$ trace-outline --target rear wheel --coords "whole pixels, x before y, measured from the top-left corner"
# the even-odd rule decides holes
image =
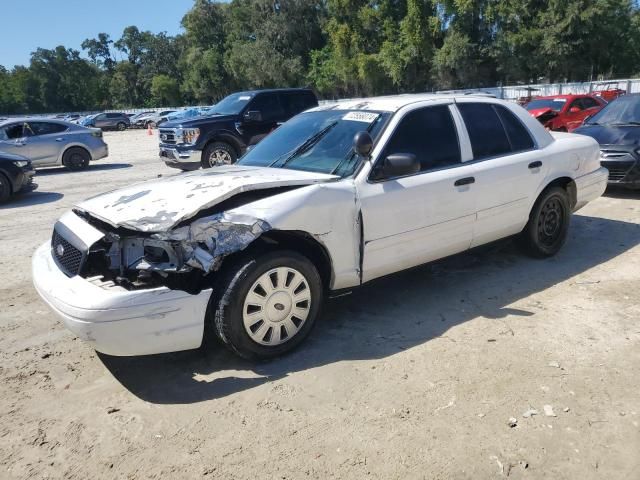
[[[227,143],[223,142],[214,142],[206,147],[203,153],[201,162],[202,168],[210,168],[215,166],[228,165],[235,163],[237,159],[237,155],[233,147]]]
[[[67,150],[63,155],[63,159],[62,161],[64,166],[71,170],[80,170],[85,169],[89,165],[90,157],[89,153],[85,149],[77,147],[72,147]]]
[[[221,283],[218,295],[212,298],[213,328],[218,337],[233,351],[242,357],[253,360],[273,358],[290,351],[296,347],[308,336],[319,314],[323,296],[322,282],[316,268],[307,258],[292,251],[279,251],[264,254],[256,258],[245,257],[229,267]]]
[[[571,211],[568,193],[561,187],[551,187],[542,192],[535,204],[530,214],[529,220],[525,228],[520,234],[519,241],[525,252],[534,257],[542,258],[555,255],[565,243],[570,222]]]
[[[10,197],[12,193],[12,188],[10,183],[8,179],[4,174],[0,172],[0,203],[6,202]]]

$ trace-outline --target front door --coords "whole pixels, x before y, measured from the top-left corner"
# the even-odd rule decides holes
[[[392,129],[391,135],[367,178],[357,183],[363,218],[364,244],[362,275],[365,281],[414,266],[468,249],[471,243],[475,212],[475,190],[472,165],[463,163],[455,124],[450,105],[442,102],[433,106],[411,106]],[[420,173],[399,178],[381,178],[378,173],[382,160],[388,156],[396,153],[408,153],[416,155],[420,163]]]
[[[242,135],[244,142],[247,146],[255,145],[277,127],[284,117],[284,110],[279,100],[278,93],[261,93],[251,100],[245,109],[243,115],[243,119],[239,123],[238,130]],[[246,115],[250,112],[260,112],[261,119],[249,119]]]

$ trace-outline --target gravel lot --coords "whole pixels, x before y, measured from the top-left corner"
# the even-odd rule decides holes
[[[611,192],[574,215],[569,242],[559,256],[541,262],[522,257],[508,241],[376,282],[348,296],[328,302],[322,321],[302,348],[282,359],[258,365],[241,361],[222,349],[133,358],[100,356],[67,332],[31,287],[30,256],[39,244],[49,239],[54,221],[76,202],[100,192],[163,175],[177,174],[157,159],[157,137],[141,131],[105,134],[112,155],[80,173],[54,169],[38,172],[39,190],[0,208],[0,472],[0,478],[281,478],[487,479],[492,478],[640,479],[640,194]],[[507,425],[511,416],[518,420],[514,428]],[[532,408],[538,415],[522,416]]]

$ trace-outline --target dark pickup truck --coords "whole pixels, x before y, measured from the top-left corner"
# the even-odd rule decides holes
[[[214,166],[234,163],[250,146],[254,145],[285,121],[303,111],[318,105],[316,95],[309,89],[275,89],[240,92],[229,95],[214,106],[210,115],[164,123],[159,130],[160,140],[160,156],[168,166],[185,170],[193,170],[200,167],[207,168]]]

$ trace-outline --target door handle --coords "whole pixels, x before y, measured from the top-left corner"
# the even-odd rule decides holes
[[[62,138],[56,138],[55,141],[58,142],[62,142],[65,140]]]
[[[459,179],[455,181],[454,186],[460,186],[467,185],[475,183],[475,178],[473,177],[464,177],[466,178]]]
[[[540,168],[542,166],[542,162],[540,161],[534,161],[529,164],[528,167],[530,169]]]

